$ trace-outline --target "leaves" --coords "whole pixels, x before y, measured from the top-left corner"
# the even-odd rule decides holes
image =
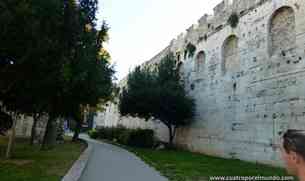
[[[196,50],[196,46],[191,43],[188,43],[186,47],[186,52],[187,50],[188,56],[189,58],[194,56],[194,54]]]
[[[228,22],[232,28],[236,28],[239,22],[239,17],[237,13],[235,12],[233,13],[232,13],[228,19]]]
[[[6,131],[12,127],[13,121],[11,117],[6,113],[0,110],[0,135],[4,135]]]
[[[183,84],[180,80],[179,71],[176,67],[174,57],[171,53],[163,59],[159,64],[156,72],[144,68],[138,67],[128,75],[127,87],[122,92],[120,96],[120,102],[119,107],[121,115],[129,115],[136,116],[147,119],[153,117],[159,120],[169,127],[173,126],[178,127],[184,125],[189,124],[194,112],[194,101],[186,95]]]
[[[43,112],[51,114],[56,117],[72,117],[79,118],[81,105],[90,105],[94,106],[98,104],[100,99],[107,99],[111,96],[112,86],[112,78],[114,73],[114,69],[108,62],[110,55],[104,50],[103,56],[100,56],[100,51],[107,38],[108,26],[106,23],[102,25],[101,31],[98,31],[95,24],[96,18],[97,0],[80,0],[79,6],[75,0],[49,0],[47,1],[35,0],[28,1],[24,0],[3,0],[0,4],[0,25],[0,37],[1,41],[0,46],[0,99],[8,110],[17,111],[22,113],[31,114],[39,112]],[[85,29],[90,25],[90,32]]]

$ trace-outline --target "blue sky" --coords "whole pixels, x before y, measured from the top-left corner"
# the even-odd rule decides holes
[[[170,41],[182,32],[183,32],[192,24],[196,23],[198,19],[206,13],[211,14],[214,6],[218,4],[222,0],[99,0],[99,10],[98,19],[99,23],[103,20],[107,21],[111,28],[109,33],[110,39],[106,46],[112,57],[112,62],[116,64],[116,76],[119,80],[126,76],[131,69],[140,64],[150,59],[168,45]]]

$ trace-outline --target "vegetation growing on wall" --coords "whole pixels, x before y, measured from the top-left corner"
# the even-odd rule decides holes
[[[232,13],[228,19],[228,25],[229,23],[232,28],[236,28],[239,22],[239,17],[237,13],[235,12],[233,13]]]
[[[194,56],[196,50],[196,46],[191,43],[188,43],[186,47],[187,53],[188,51],[188,56],[189,58]]]

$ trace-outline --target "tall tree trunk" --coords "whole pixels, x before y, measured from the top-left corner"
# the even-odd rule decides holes
[[[55,146],[56,142],[56,124],[55,120],[56,120],[53,116],[49,116],[49,117],[46,128],[41,149],[44,150],[49,149]]]
[[[76,124],[73,137],[72,140],[73,142],[78,141],[80,132],[81,130],[81,122],[82,121],[78,120],[77,119]]]
[[[30,145],[34,145],[34,141],[36,136],[36,129],[38,121],[38,120],[40,116],[36,114],[34,114],[33,119],[33,123],[31,131],[31,134]]]
[[[14,113],[13,120],[13,124],[10,132],[8,145],[7,148],[6,155],[6,159],[10,159],[11,157],[12,150],[14,145],[15,137],[15,132],[17,121],[17,119],[18,115]]]

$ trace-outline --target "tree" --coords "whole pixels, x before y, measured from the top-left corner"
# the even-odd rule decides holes
[[[81,112],[81,106],[86,105],[95,105],[101,99],[107,98],[110,95],[112,86],[112,77],[115,72],[106,59],[98,56],[108,31],[108,27],[105,23],[99,32],[95,26],[95,14],[97,6],[97,0],[80,0],[79,4],[74,0],[50,0],[46,1],[36,0],[27,1],[13,0],[4,0],[0,2],[0,37],[1,41],[0,46],[0,99],[6,109],[10,112],[20,114],[26,114],[31,115],[38,119],[39,115],[44,114],[48,115],[48,121],[43,143],[43,147],[47,148],[52,145],[56,137],[54,133],[56,127],[54,124],[56,119],[71,116],[78,119]]]
[[[112,82],[114,70],[109,61],[110,56],[105,56],[101,51],[105,51],[103,48],[103,43],[107,40],[108,34],[108,25],[104,21],[99,31],[96,28],[96,18],[97,0],[79,0],[79,6],[76,5],[73,0],[67,2],[65,9],[65,33],[66,43],[64,44],[65,48],[65,62],[63,72],[62,86],[57,98],[60,104],[54,104],[53,107],[55,118],[60,116],[74,119],[76,125],[74,130],[73,141],[79,140],[78,139],[83,119],[83,112],[85,107],[89,106],[93,107],[100,103],[100,100],[106,100],[111,97],[112,87],[113,87]],[[47,130],[43,147],[47,147],[48,138],[53,138],[53,136],[47,136],[53,132]]]
[[[180,79],[179,72],[175,65],[175,60],[173,54],[170,54],[163,58],[155,71],[145,68],[138,67],[128,76],[127,87],[122,92],[120,96],[119,110],[123,116],[128,115],[136,116],[147,119],[152,118],[158,119],[165,125],[166,125],[169,131],[169,145],[172,147],[177,128],[186,125],[190,123],[194,114],[194,103],[193,99],[189,98],[185,92],[183,83]]]
[[[28,1],[10,0],[4,0],[0,2],[0,37],[1,41],[0,48],[0,58],[1,62],[0,73],[0,98],[6,110],[11,113],[11,117],[14,115],[13,121],[15,126],[17,114],[32,114],[38,112],[44,108],[47,109],[47,103],[50,98],[49,93],[53,93],[51,88],[55,85],[58,79],[55,75],[60,75],[62,64],[62,40],[61,36],[62,26],[62,10],[63,5],[62,1],[58,0],[43,1],[37,0]],[[10,156],[12,146],[8,146],[7,156]],[[11,134],[11,139],[15,135]],[[14,125],[12,132],[14,133]]]
[[[78,21],[74,21],[74,31],[75,38],[70,41],[73,46],[74,43],[74,51],[67,52],[68,56],[66,57],[71,57],[65,66],[65,85],[64,83],[65,91],[62,98],[66,104],[62,104],[61,108],[64,117],[68,117],[73,118],[76,122],[76,126],[74,132],[73,140],[76,141],[80,132],[84,108],[87,107],[95,107],[102,100],[110,99],[113,86],[112,82],[114,71],[113,67],[109,63],[110,54],[105,54],[105,50],[103,47],[103,43],[108,39],[108,30],[109,28],[106,22],[102,23],[100,30],[96,30],[96,18],[97,0],[80,0],[80,6],[74,11],[79,13],[73,17],[78,17]]]

